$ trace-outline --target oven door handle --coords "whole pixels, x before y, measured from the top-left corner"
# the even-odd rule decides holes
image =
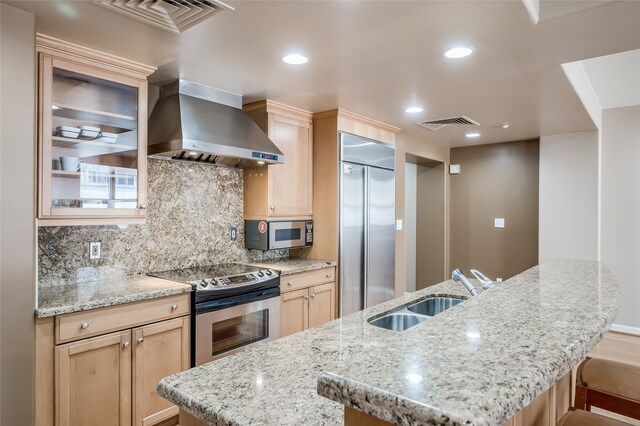
[[[260,301],[279,296],[280,294],[280,287],[274,287],[265,290],[233,296],[211,301],[197,303],[195,306],[195,314],[198,315],[243,304]]]

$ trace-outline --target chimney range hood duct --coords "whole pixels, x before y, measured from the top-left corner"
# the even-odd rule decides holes
[[[160,97],[150,117],[148,125],[148,154],[150,158],[195,162],[206,164],[242,167],[256,165],[258,161],[270,164],[284,163],[284,155],[266,135],[241,108],[243,100],[240,96],[184,80],[178,80],[160,88]]]

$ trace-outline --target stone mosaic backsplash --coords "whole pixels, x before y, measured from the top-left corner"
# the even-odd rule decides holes
[[[264,252],[244,249],[243,196],[243,175],[241,169],[149,159],[148,164],[148,217],[145,225],[130,225],[121,228],[115,225],[103,226],[38,227],[38,277],[40,286],[57,285],[75,282],[84,282],[216,263],[254,261],[288,256],[288,250]],[[89,260],[89,242],[101,241],[101,260]],[[237,230],[237,241],[230,241],[230,230],[234,226]]]

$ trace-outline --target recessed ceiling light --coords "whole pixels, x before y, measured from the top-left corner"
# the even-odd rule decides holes
[[[468,56],[472,54],[474,50],[472,47],[462,46],[460,47],[455,47],[446,51],[444,55],[448,58],[454,59],[463,58]]]
[[[504,129],[506,129],[510,127],[510,124],[508,123],[503,123],[500,127]]]
[[[480,135],[481,134],[476,132],[472,132],[470,133],[466,133],[465,136],[467,138],[478,138]]]
[[[419,113],[423,111],[423,108],[415,106],[414,107],[410,107],[405,109],[405,112],[410,113]]]
[[[305,56],[300,54],[290,54],[285,56],[281,59],[286,63],[288,64],[297,65],[304,64],[308,62],[308,57]]]
[[[265,163],[265,161],[257,161],[257,164],[260,165],[264,165]]]

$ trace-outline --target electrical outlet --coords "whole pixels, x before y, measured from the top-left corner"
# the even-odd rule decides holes
[[[90,258],[91,260],[95,260],[100,259],[101,253],[101,243],[99,242],[91,242],[90,245]]]
[[[496,278],[496,282],[501,282],[504,280],[502,278],[498,277]]]
[[[231,241],[236,241],[237,239],[237,228],[233,227],[231,227],[230,230],[230,237]]]

